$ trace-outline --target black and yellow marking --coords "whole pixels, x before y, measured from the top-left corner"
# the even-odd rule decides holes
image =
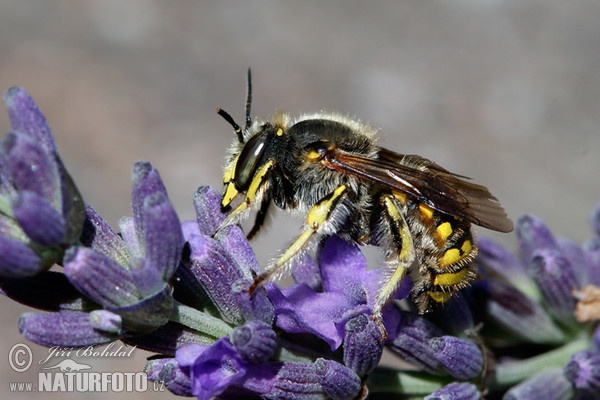
[[[411,254],[412,248],[412,241],[410,232],[407,224],[400,210],[397,206],[394,201],[395,196],[393,197],[389,195],[384,195],[381,200],[389,220],[394,243],[399,251],[397,256],[399,260],[406,262]]]
[[[381,314],[383,306],[388,303],[396,291],[400,283],[405,276],[415,257],[415,251],[411,234],[409,228],[402,211],[398,206],[402,205],[401,201],[406,200],[405,196],[399,193],[381,195],[380,202],[384,208],[384,212],[387,219],[393,242],[396,249],[395,255],[387,261],[391,266],[395,268],[393,273],[388,278],[377,294],[373,308],[373,314],[380,325]]]
[[[419,203],[419,205],[418,206],[421,220],[425,223],[431,223],[433,220],[434,214],[434,210],[430,207],[427,205],[423,203]]]
[[[451,267],[455,264],[459,262],[466,257],[470,255],[473,250],[473,245],[469,239],[465,239],[462,243],[460,247],[454,247],[446,250],[439,259],[439,264],[438,264],[441,269],[445,269]]]
[[[258,192],[263,185],[268,182],[268,174],[275,166],[275,161],[269,160],[255,174],[246,193],[245,200],[236,207],[227,217],[223,222],[221,226],[226,226],[236,222],[240,215],[241,215],[255,203]],[[237,196],[238,192],[233,182],[228,182],[226,190],[221,205],[225,207],[231,204],[231,201]]]

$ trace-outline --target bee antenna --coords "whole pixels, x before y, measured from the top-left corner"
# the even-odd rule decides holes
[[[244,130],[246,130],[250,126],[252,122],[250,114],[251,113],[252,93],[252,87],[251,70],[252,69],[248,68],[247,73],[247,90],[246,95],[245,114],[245,118],[246,118]]]
[[[242,130],[239,125],[235,122],[233,118],[229,113],[224,110],[220,108],[217,108],[217,113],[227,121],[233,128],[238,138],[239,142],[243,144],[244,142],[243,134]]]

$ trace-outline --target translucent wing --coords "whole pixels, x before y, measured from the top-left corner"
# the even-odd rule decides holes
[[[454,174],[428,159],[415,155],[404,155],[393,152],[384,148],[380,148],[376,157],[371,158],[362,156],[336,149],[328,153],[323,160],[324,164],[331,169],[341,171],[407,194],[437,210],[464,219],[483,227],[502,232],[510,232],[513,228],[513,224],[498,201],[489,191],[486,187],[468,181],[466,177]]]

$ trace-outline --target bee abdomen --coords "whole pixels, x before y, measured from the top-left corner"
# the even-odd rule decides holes
[[[423,232],[420,246],[423,250],[419,267],[421,274],[420,280],[415,286],[413,293],[421,312],[429,311],[431,301],[438,303],[443,303],[447,301],[459,290],[468,286],[476,277],[475,268],[472,263],[477,253],[477,248],[474,244],[469,222],[434,210],[424,204],[418,204],[418,223],[421,227]]]

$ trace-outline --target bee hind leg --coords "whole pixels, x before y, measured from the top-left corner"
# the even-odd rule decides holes
[[[387,263],[393,273],[387,277],[385,283],[380,289],[376,296],[372,311],[373,318],[382,332],[384,339],[388,336],[383,323],[382,312],[384,307],[391,301],[408,270],[415,258],[415,252],[410,231],[401,210],[401,201],[392,194],[385,194],[380,197],[380,204],[383,209],[380,229],[388,230],[389,234],[389,243],[382,244],[389,249]]]

